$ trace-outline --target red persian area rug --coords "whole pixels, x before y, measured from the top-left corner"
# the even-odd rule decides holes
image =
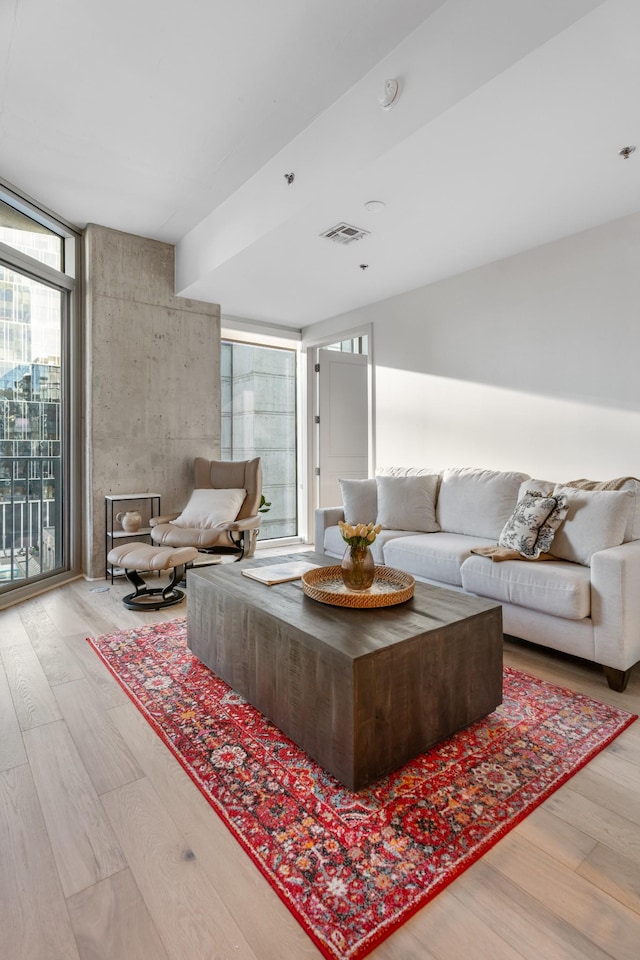
[[[504,703],[494,712],[361,792],[351,794],[263,716],[197,660],[186,646],[186,621],[182,619],[103,636],[89,641],[325,957],[335,960],[362,958],[452,881],[635,720],[636,716],[508,668],[504,672]]]

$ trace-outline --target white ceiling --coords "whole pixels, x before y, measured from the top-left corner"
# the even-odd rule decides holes
[[[223,313],[297,328],[640,210],[640,2],[634,0],[216,0],[2,0],[0,7],[0,175],[78,227],[91,222],[177,244],[177,290],[184,295],[221,304]],[[346,247],[319,237],[320,232],[342,220],[371,231],[363,240]],[[379,91],[387,77],[399,78],[400,95],[387,113],[377,104]],[[384,211],[372,215],[363,206],[370,199],[385,201]],[[624,161],[617,152],[627,144],[638,144],[637,154]]]

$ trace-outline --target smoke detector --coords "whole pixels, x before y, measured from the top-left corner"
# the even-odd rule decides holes
[[[378,95],[378,101],[382,109],[386,111],[390,110],[397,100],[399,91],[399,84],[397,79],[392,78],[384,81],[384,83]]]
[[[341,222],[321,233],[320,236],[345,245],[361,239],[366,236],[369,235],[370,231],[355,227],[344,222]]]

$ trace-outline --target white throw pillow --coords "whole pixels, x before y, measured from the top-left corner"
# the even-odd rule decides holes
[[[347,523],[352,524],[375,522],[377,514],[377,486],[375,478],[369,479],[339,479],[344,509],[344,518]]]
[[[449,533],[465,534],[497,541],[517,503],[520,484],[528,478],[525,473],[507,472],[468,468],[452,468],[444,471],[438,497],[437,518],[442,530]]]
[[[633,504],[630,512],[623,542],[627,542],[640,539],[640,480],[632,477],[627,477],[608,481],[594,481],[582,479],[573,481],[567,481],[565,485],[571,487],[577,486],[582,489],[601,490],[630,490],[633,495]]]
[[[438,532],[440,528],[435,515],[435,503],[439,481],[439,474],[410,476],[376,476],[378,510],[377,521],[384,529],[426,532]]]
[[[553,495],[563,494],[567,496],[567,517],[555,533],[551,552],[558,558],[590,566],[591,556],[598,551],[622,544],[634,499],[633,493],[629,490],[621,491],[600,491],[584,490],[567,486],[558,485],[554,488]]]
[[[195,489],[192,493],[188,503],[178,518],[171,522],[175,525],[184,528],[195,528],[208,529],[216,527],[218,524],[235,520],[246,495],[246,489]]]
[[[527,489],[519,499],[517,505],[502,531],[497,545],[518,551],[526,559],[538,559],[542,553],[549,553],[555,532],[567,514],[567,497],[561,494],[557,496],[546,496],[536,490]]]

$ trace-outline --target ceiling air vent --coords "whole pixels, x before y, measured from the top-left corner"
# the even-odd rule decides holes
[[[342,244],[348,244],[369,235],[370,231],[355,227],[346,223],[341,222],[320,234],[321,236]]]

